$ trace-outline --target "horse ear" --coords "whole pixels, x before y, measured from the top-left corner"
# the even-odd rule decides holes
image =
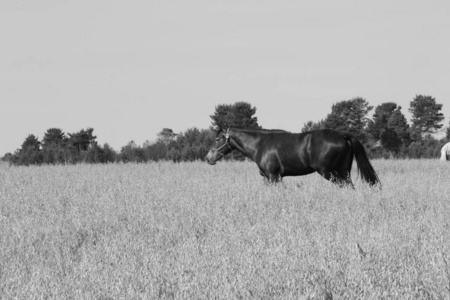
[[[221,126],[218,124],[215,125],[214,126],[213,124],[212,129],[217,132],[221,132],[222,130]]]

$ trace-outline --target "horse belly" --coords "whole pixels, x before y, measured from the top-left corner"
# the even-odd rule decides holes
[[[282,177],[287,176],[297,176],[306,175],[314,172],[315,170],[311,168],[309,164],[303,159],[297,155],[291,157],[287,157],[281,160],[282,170],[283,170],[281,174]]]
[[[315,170],[308,166],[309,167],[302,166],[298,167],[293,166],[289,166],[289,167],[284,169],[282,174],[281,175],[282,177],[287,176],[298,176],[310,174],[314,172],[315,172]]]

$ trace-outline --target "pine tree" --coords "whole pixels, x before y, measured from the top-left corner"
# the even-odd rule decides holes
[[[401,139],[398,137],[397,132],[390,128],[386,128],[388,129],[384,130],[380,137],[381,137],[381,143],[384,149],[391,151],[395,153],[398,153],[402,143]]]
[[[74,133],[69,133],[69,143],[79,152],[83,151],[87,151],[90,145],[94,142],[97,137],[93,135],[93,128],[88,128],[85,130],[83,129],[78,132]]]
[[[158,141],[160,141],[167,145],[173,141],[177,135],[178,134],[174,133],[172,129],[168,128],[163,128],[157,135],[158,137]]]
[[[21,165],[39,164],[42,162],[40,148],[41,144],[37,137],[32,134],[29,134],[21,146],[21,148],[15,153],[15,157],[14,161]]]
[[[365,132],[369,119],[366,117],[369,111],[373,109],[366,100],[360,97],[349,100],[344,100],[333,104],[331,113],[327,115],[324,121],[324,128],[328,128],[347,132],[352,134],[364,143],[367,137]]]
[[[417,137],[420,138],[423,133],[432,133],[444,126],[439,123],[445,118],[441,112],[443,104],[437,104],[435,98],[429,96],[417,95],[410,103],[409,111],[411,112],[412,116],[411,120]]]
[[[62,130],[58,128],[51,128],[46,131],[42,140],[42,142],[43,146],[53,144],[59,145],[63,145],[66,141],[67,143],[67,138]]]
[[[410,142],[409,130],[409,126],[406,119],[406,118],[401,111],[401,106],[398,106],[396,110],[392,112],[391,116],[389,118],[387,123],[387,127],[391,129],[395,132],[396,132],[397,136],[406,147]]]
[[[212,125],[215,126],[217,125],[222,127],[233,126],[259,127],[257,117],[253,117],[256,112],[256,107],[252,107],[250,103],[242,102],[237,102],[233,104],[221,104],[216,107],[214,114],[209,116],[212,120]]]
[[[65,154],[67,150],[66,148],[68,140],[65,134],[61,129],[57,128],[51,128],[46,131],[42,140],[42,152],[43,162],[51,164],[57,163],[61,163],[65,162]]]
[[[450,141],[450,123],[449,121],[449,125],[446,130],[446,137],[447,141]]]
[[[325,125],[324,124],[324,120],[321,120],[317,122],[309,121],[305,123],[304,124],[302,130],[301,128],[301,132],[306,132],[316,130],[323,129]]]
[[[397,107],[397,104],[393,102],[388,102],[380,104],[376,107],[371,121],[369,121],[367,131],[377,140],[379,140],[384,132],[388,127],[388,121],[391,116]]]

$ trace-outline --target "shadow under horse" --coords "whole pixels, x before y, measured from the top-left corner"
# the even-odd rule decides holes
[[[240,127],[229,127],[225,130],[220,127],[215,127],[216,135],[215,145],[210,150],[206,157],[206,161],[212,165],[233,150],[237,150],[256,163],[262,176],[272,183],[280,181],[286,176],[296,176],[305,175],[317,172],[326,179],[340,186],[353,185],[350,175],[354,157],[357,163],[357,169],[362,180],[373,186],[381,183],[366,154],[364,147],[355,137],[347,133],[328,129],[318,130],[301,133],[292,133],[282,130],[270,130]]]

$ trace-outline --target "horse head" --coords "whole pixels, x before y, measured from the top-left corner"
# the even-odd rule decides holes
[[[224,156],[231,152],[232,150],[230,143],[230,136],[229,132],[230,128],[229,127],[225,130],[219,125],[213,127],[213,129],[216,133],[216,136],[214,146],[209,151],[206,157],[206,161],[211,165],[213,165]]]

